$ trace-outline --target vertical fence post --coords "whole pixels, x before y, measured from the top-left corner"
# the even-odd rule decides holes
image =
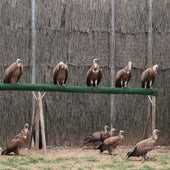
[[[110,37],[110,71],[111,69],[110,74],[111,74],[110,78],[111,82],[111,86],[114,86],[115,82],[114,78],[115,72],[115,0],[111,0],[111,19],[110,23],[111,21]],[[113,95],[110,95],[110,110],[111,128],[113,127],[113,123],[115,123],[114,118],[115,120],[115,105],[114,101],[115,95],[111,94]]]
[[[36,18],[35,14],[36,8],[36,0],[31,0],[31,30],[32,36],[31,34],[32,50],[32,64],[31,62],[32,68],[31,81],[34,85],[36,82],[36,71],[35,67],[36,59],[36,26],[35,28],[36,22]],[[33,95],[32,97],[32,120],[30,130],[30,135],[28,145],[28,149],[32,148],[31,147],[31,143],[32,137],[33,128],[35,109],[35,99]]]

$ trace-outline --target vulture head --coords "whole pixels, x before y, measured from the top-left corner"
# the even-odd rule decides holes
[[[158,138],[158,133],[159,133],[161,132],[157,129],[154,129],[153,132],[153,136],[156,141]]]
[[[158,67],[158,65],[154,65],[153,68],[153,72],[156,73],[157,73]]]
[[[27,123],[25,123],[24,128],[27,129],[29,128],[29,124]]]
[[[20,66],[22,61],[21,59],[18,59],[16,60],[17,66]]]
[[[65,64],[63,62],[59,62],[58,66],[60,67],[58,68],[65,69]]]
[[[110,127],[106,125],[104,127],[104,131],[107,132],[110,130]]]
[[[131,70],[132,66],[132,62],[130,60],[128,63],[128,69]]]
[[[126,135],[124,131],[122,130],[120,130],[119,135],[121,138],[125,137]]]
[[[93,63],[94,69],[97,69],[99,67],[98,63],[99,59],[95,58],[94,60],[93,58]]]

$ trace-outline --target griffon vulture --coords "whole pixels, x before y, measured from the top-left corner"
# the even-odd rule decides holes
[[[102,144],[96,149],[99,149],[100,151],[100,153],[104,151],[104,150],[108,150],[109,154],[112,155],[112,153],[113,149],[117,147],[122,141],[125,135],[125,132],[122,130],[121,129],[118,136],[112,136],[108,138],[106,138]]]
[[[110,134],[109,130],[110,130],[109,126],[105,125],[104,127],[104,131],[99,131],[95,132],[84,139],[84,144],[91,143],[97,144],[95,143],[99,142],[101,143],[105,138],[107,138]]]
[[[128,87],[128,83],[131,77],[131,73],[132,63],[133,62],[129,61],[127,66],[124,68],[120,70],[116,73],[115,80],[115,87]]]
[[[98,63],[99,59],[95,59],[97,58],[93,59],[93,64],[90,69],[89,69],[87,73],[87,77],[86,82],[87,86],[98,86],[101,80],[103,75],[102,70],[98,64],[97,61]]]
[[[16,84],[20,78],[23,72],[23,64],[21,63],[21,59],[18,59],[8,67],[5,71],[5,73],[3,81],[5,83],[9,83]]]
[[[152,86],[155,80],[155,76],[157,73],[158,65],[154,65],[154,66],[147,69],[143,72],[141,78],[141,82],[142,88],[152,88]]]
[[[146,160],[147,157],[146,156],[147,152],[152,150],[153,148],[154,150],[154,147],[158,138],[158,135],[157,135],[160,131],[158,129],[154,129],[152,133],[152,136],[150,138],[143,140],[136,144],[134,148],[129,152],[128,151],[127,156],[128,158],[134,156],[132,157],[137,157],[141,156],[142,158],[142,162]]]
[[[53,72],[53,81],[55,85],[61,85],[61,86],[65,85],[66,82],[68,77],[68,66],[62,62],[60,62],[54,67]]]
[[[28,124],[26,124],[25,123],[24,128],[19,134],[14,137],[15,138],[11,140],[7,145],[6,149],[2,151],[1,155],[7,155],[12,152],[13,152],[17,155],[19,155],[19,152],[20,150],[24,145],[28,136],[29,131],[28,128]]]

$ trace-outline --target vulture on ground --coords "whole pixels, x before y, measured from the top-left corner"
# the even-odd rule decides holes
[[[11,153],[12,152],[13,152],[17,155],[19,155],[19,152],[20,150],[24,145],[28,136],[29,131],[28,128],[28,124],[26,124],[25,123],[24,128],[19,134],[14,137],[15,138],[11,140],[7,145],[6,149],[2,151],[1,155],[7,155]]]
[[[98,148],[100,151],[100,153],[104,151],[104,150],[108,150],[109,154],[112,155],[112,153],[113,149],[117,147],[122,141],[125,135],[125,132],[122,130],[121,129],[118,136],[112,136],[108,138],[107,137],[104,141]]]
[[[21,59],[18,59],[10,65],[5,71],[5,73],[3,81],[5,83],[9,83],[16,84],[20,78],[23,72],[23,64],[21,63]]]
[[[102,70],[98,64],[97,65],[97,61],[99,61],[99,59],[93,59],[93,64],[90,69],[89,69],[87,73],[87,77],[86,82],[87,86],[98,86],[101,80],[103,75]]]
[[[68,66],[62,62],[60,62],[54,67],[53,72],[53,82],[55,85],[59,85],[61,86],[65,85],[68,77]]]
[[[88,143],[92,143],[96,144],[96,142],[101,142],[110,135],[110,131],[108,130],[110,130],[109,126],[105,125],[104,127],[104,131],[99,131],[95,132],[92,134],[86,137],[83,141],[84,141],[84,145]]]
[[[141,82],[142,88],[152,88],[152,86],[155,80],[155,76],[157,73],[158,65],[154,65],[154,66],[147,69],[142,73],[141,78]]]
[[[160,131],[158,129],[154,129],[152,133],[152,136],[149,138],[141,141],[137,143],[133,149],[129,152],[127,154],[127,158],[131,157],[134,156],[132,157],[137,157],[141,156],[142,158],[142,162],[146,160],[147,157],[146,156],[147,152],[152,150],[153,148],[154,150],[154,147],[158,138],[158,135],[157,135]]]
[[[115,87],[128,87],[128,83],[131,77],[131,73],[132,63],[133,62],[129,61],[127,66],[124,68],[120,70],[116,73],[115,80]]]

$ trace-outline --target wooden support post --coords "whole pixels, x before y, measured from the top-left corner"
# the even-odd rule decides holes
[[[152,129],[153,131],[156,127],[156,97],[154,96],[152,96]]]
[[[46,145],[45,130],[44,119],[43,110],[42,99],[41,92],[38,92],[38,99],[37,97],[38,101],[40,114],[40,118],[41,130],[42,140],[43,152],[45,155],[46,151]]]
[[[148,112],[146,124],[143,134],[143,139],[144,139],[148,138],[148,134],[149,136],[151,132],[147,130],[150,128],[148,128],[151,121],[150,122],[151,118],[151,103],[149,99],[148,101]]]
[[[35,125],[35,130],[34,128],[35,132],[35,146],[38,150],[39,148],[39,127],[40,129],[39,125],[40,119],[40,114],[39,103],[40,102],[36,101],[35,106],[35,123],[34,121]]]

